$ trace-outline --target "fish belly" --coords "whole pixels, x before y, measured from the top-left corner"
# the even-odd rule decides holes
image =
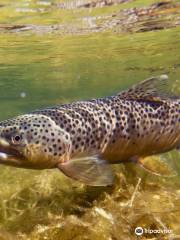
[[[104,159],[106,159],[111,163],[115,163],[129,161],[135,157],[144,157],[162,153],[169,151],[175,148],[179,145],[180,145],[180,133],[179,129],[175,128],[177,130],[160,133],[159,131],[152,134],[151,132],[150,132],[141,138],[136,138],[132,135],[133,136],[130,136],[128,140],[120,138],[114,143],[110,143],[107,147],[102,155]]]

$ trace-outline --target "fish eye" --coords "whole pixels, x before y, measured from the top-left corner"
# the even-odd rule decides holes
[[[19,144],[21,142],[22,138],[20,135],[16,135],[12,137],[12,142],[15,144]]]

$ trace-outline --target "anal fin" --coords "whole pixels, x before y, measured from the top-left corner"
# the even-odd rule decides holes
[[[177,175],[177,172],[167,163],[166,159],[165,159],[158,155],[154,155],[156,156],[143,157],[145,158],[137,157],[133,158],[132,161],[138,164],[143,168],[149,172],[156,175],[166,177],[173,177]]]

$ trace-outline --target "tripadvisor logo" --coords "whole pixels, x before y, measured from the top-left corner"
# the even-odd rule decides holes
[[[168,229],[149,229],[140,227],[136,227],[135,229],[135,233],[137,236],[141,236],[143,233],[148,234],[168,234],[172,233],[172,230]]]
[[[141,227],[136,227],[135,230],[135,234],[139,236],[143,234],[143,228]]]

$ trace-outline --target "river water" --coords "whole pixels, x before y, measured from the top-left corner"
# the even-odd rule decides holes
[[[175,89],[180,88],[176,83],[180,75],[180,30],[178,26],[179,6],[175,0],[172,5],[156,6],[159,11],[151,12],[150,18],[146,17],[149,12],[142,16],[142,11],[150,11],[155,1],[127,1],[121,4],[111,4],[104,6],[101,0],[95,5],[87,5],[90,1],[38,1],[32,0],[6,1],[0,0],[0,121],[33,110],[53,105],[114,94],[146,78],[161,74],[168,74]],[[1,166],[0,171],[0,239],[59,239],[65,240],[76,239],[137,239],[133,229],[138,226],[151,229],[172,229],[171,235],[145,234],[146,239],[168,239],[173,236],[178,240],[180,219],[178,213],[180,209],[179,202],[179,177],[171,178],[165,178],[154,176],[144,172],[140,167],[128,165],[117,167],[117,184],[113,189],[105,188],[89,188],[68,179],[56,170],[39,171],[25,170]],[[180,155],[174,151],[166,156],[178,173],[180,168]],[[134,7],[141,10],[135,22]],[[130,24],[126,20],[123,14],[127,14]]]

